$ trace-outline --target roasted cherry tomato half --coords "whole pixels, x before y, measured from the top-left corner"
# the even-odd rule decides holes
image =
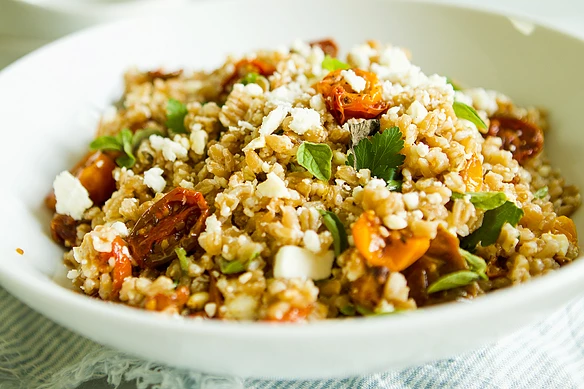
[[[72,247],[76,245],[77,237],[77,227],[79,223],[72,218],[71,216],[59,214],[55,214],[52,219],[50,225],[50,229],[53,240],[63,246],[68,248]]]
[[[354,90],[341,74],[342,70],[338,69],[329,73],[323,80],[316,85],[316,90],[323,95],[329,112],[333,115],[339,124],[344,124],[348,119],[355,118],[372,119],[377,117],[384,113],[389,108],[389,104],[383,100],[382,92],[382,88],[375,74],[371,72],[364,71],[360,69],[353,69],[356,75],[365,79],[366,83],[365,89],[359,93]]]
[[[128,245],[133,258],[137,261],[140,266],[153,267],[167,263],[176,257],[175,248],[182,247],[188,252],[193,252],[197,246],[197,237],[204,228],[206,219],[209,213],[208,206],[202,194],[193,190],[177,187],[167,194],[161,199],[150,207],[138,220],[127,239]]]
[[[257,59],[249,60],[244,58],[235,64],[235,69],[232,75],[225,80],[222,85],[224,91],[229,91],[232,85],[245,76],[250,73],[257,73],[262,76],[267,77],[271,75],[276,71],[275,67],[271,64],[261,60]]]
[[[542,151],[544,142],[543,131],[534,124],[527,121],[515,118],[503,116],[490,117],[490,124],[489,129],[486,135],[491,136],[496,136],[502,139],[504,149],[509,151],[513,154],[513,158],[519,162],[520,164],[536,156]]]
[[[104,263],[108,262],[110,258],[114,257],[114,263],[112,273],[112,291],[116,296],[121,289],[125,278],[132,275],[132,266],[126,242],[118,236],[114,240],[112,243],[112,251],[108,253],[100,253],[101,259]]]
[[[338,53],[338,48],[336,42],[330,39],[324,39],[322,40],[315,41],[309,42],[310,47],[311,46],[317,46],[321,48],[325,54],[330,56],[331,57],[337,57]]]

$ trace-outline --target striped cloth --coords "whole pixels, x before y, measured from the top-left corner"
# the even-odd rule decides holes
[[[519,331],[487,347],[456,357],[402,370],[340,380],[306,381],[272,381],[219,377],[176,369],[141,360],[102,346],[70,332],[31,310],[0,288],[0,389],[72,389],[89,380],[104,378],[114,387],[125,381],[136,381],[137,389],[216,389],[239,388],[263,389],[376,388],[396,389],[443,388],[496,388],[563,389],[584,388],[584,299],[575,300],[542,322]]]

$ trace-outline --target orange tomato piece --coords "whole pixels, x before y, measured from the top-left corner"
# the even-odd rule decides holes
[[[390,233],[389,237],[383,237],[380,231],[381,223],[378,217],[371,211],[367,211],[362,214],[352,227],[352,232],[356,248],[365,258],[370,266],[384,266],[393,271],[402,271],[411,265],[424,255],[430,246],[430,239],[426,238],[410,237],[406,237],[397,232]]]
[[[356,92],[341,74],[342,70],[338,69],[329,73],[326,77],[315,86],[317,92],[322,94],[325,100],[328,110],[335,118],[340,125],[344,124],[348,119],[355,118],[372,119],[379,116],[389,109],[389,104],[383,100],[381,84],[379,82],[375,73],[369,72],[359,69],[353,69],[356,75],[366,80],[366,86],[364,90],[360,92]]]
[[[127,245],[121,237],[117,236],[112,243],[112,251],[108,253],[100,253],[100,259],[104,264],[108,262],[111,257],[115,258],[112,273],[112,289],[114,296],[121,290],[124,280],[128,277],[132,275],[132,265]]]
[[[235,69],[233,73],[223,82],[222,87],[224,91],[228,91],[237,81],[245,76],[250,73],[257,73],[262,76],[267,77],[273,74],[277,69],[271,64],[267,62],[263,61],[259,59],[242,59],[235,64]]]
[[[467,192],[477,192],[481,191],[483,184],[483,170],[482,163],[477,155],[473,155],[473,156],[467,163],[464,170],[461,172],[461,176],[466,186]]]
[[[572,244],[576,245],[578,244],[578,240],[576,227],[572,219],[566,216],[560,216],[555,219],[551,232],[554,234],[564,234]]]

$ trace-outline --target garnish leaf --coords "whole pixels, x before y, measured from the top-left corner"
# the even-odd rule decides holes
[[[458,193],[454,192],[451,197],[454,199],[462,199],[466,196],[470,196],[470,201],[476,208],[486,210],[491,210],[497,208],[502,205],[507,201],[506,195],[502,192],[469,192],[465,194]]]
[[[245,85],[257,83],[258,77],[260,76],[258,73],[254,72],[249,72],[251,73],[247,73],[240,81],[243,85]]]
[[[446,80],[447,83],[453,86],[454,91],[461,91],[462,89],[458,84],[454,82],[451,78],[447,77]]]
[[[184,124],[184,119],[187,114],[187,110],[186,105],[177,100],[171,98],[168,102],[166,109],[167,113],[167,117],[166,126],[175,134],[181,134],[188,133]]]
[[[473,123],[477,128],[481,128],[486,129],[487,127],[483,120],[480,117],[474,108],[463,103],[459,102],[453,102],[453,108],[456,115],[459,119],[464,119],[469,121]]]
[[[121,143],[117,137],[105,135],[97,138],[92,141],[89,146],[92,151],[100,150],[123,151],[123,147]]]
[[[231,274],[235,274],[244,272],[247,268],[247,264],[242,263],[240,260],[234,260],[230,261],[226,260],[222,257],[219,262],[220,269],[222,273],[227,275]]]
[[[328,55],[326,55],[322,63],[322,68],[329,71],[333,71],[336,70],[341,69],[345,70],[350,69],[350,66],[336,58],[334,58]]]
[[[400,129],[397,127],[393,127],[381,133],[376,134],[370,138],[363,139],[353,147],[353,153],[349,153],[346,164],[353,167],[358,171],[361,169],[369,169],[372,176],[383,179],[387,182],[395,178],[397,172],[397,168],[403,164],[405,156],[398,153],[403,149],[404,143]]]
[[[348,240],[346,231],[344,226],[340,220],[337,215],[329,211],[319,210],[319,212],[323,218],[323,221],[325,225],[331,233],[333,237],[334,250],[337,257],[342,253],[348,248]]]
[[[298,163],[305,168],[317,178],[324,181],[328,181],[331,177],[332,149],[326,144],[322,144],[307,142],[303,142],[298,149],[297,156]]]
[[[180,266],[182,271],[186,273],[187,271],[188,273],[189,266],[189,262],[188,262],[186,253],[185,249],[181,247],[177,247],[176,249],[175,247],[175,252],[179,260]]]
[[[116,136],[102,136],[97,138],[90,143],[90,150],[102,150],[119,151],[124,153],[116,158],[116,163],[121,167],[131,168],[135,164],[136,160],[133,152],[135,143],[134,139],[134,135],[129,129],[125,128],[120,131]]]
[[[355,306],[354,306],[351,304],[347,304],[339,309],[339,312],[345,316],[355,316],[357,311],[356,310]]]
[[[507,201],[497,208],[485,212],[482,224],[476,231],[461,240],[461,247],[466,250],[473,250],[479,243],[484,247],[495,243],[499,236],[502,228],[505,223],[508,223],[515,227],[525,212],[516,206],[513,202]]]
[[[387,181],[387,187],[390,191],[397,192],[401,192],[402,190],[402,181],[400,180],[390,179],[392,180]]]
[[[135,132],[133,138],[132,143],[132,147],[134,151],[137,149],[142,142],[143,141],[147,139],[152,135],[156,135],[163,136],[163,135],[159,130],[150,128],[151,129],[142,129]]]
[[[466,261],[470,268],[470,270],[478,274],[483,280],[488,280],[488,276],[486,274],[487,265],[484,259],[473,254],[463,249],[459,248],[459,252]]]
[[[545,186],[541,188],[540,188],[535,192],[533,194],[536,199],[541,199],[545,198],[548,194],[548,188],[549,187]]]
[[[429,294],[437,292],[456,288],[458,287],[465,286],[479,279],[480,275],[472,271],[466,270],[459,271],[448,274],[441,277],[430,285],[427,290]]]

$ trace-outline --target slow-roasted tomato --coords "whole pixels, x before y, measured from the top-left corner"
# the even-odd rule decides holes
[[[369,310],[374,310],[382,299],[384,286],[389,276],[390,272],[387,267],[379,266],[367,268],[366,273],[356,280],[352,282],[349,291],[349,295],[353,303]]]
[[[71,216],[59,214],[55,214],[50,224],[51,235],[54,241],[65,247],[71,247],[75,246],[77,238],[77,230],[78,222],[74,220]]]
[[[177,187],[167,194],[161,199],[150,207],[139,219],[132,230],[127,240],[132,256],[141,266],[154,267],[168,262],[176,257],[175,248],[182,247],[188,252],[192,252],[197,246],[197,237],[204,228],[206,218],[209,212],[208,206],[202,194],[193,190],[180,187]]]
[[[271,75],[276,71],[275,67],[271,64],[261,60],[257,59],[243,59],[235,64],[235,69],[231,76],[224,81],[222,85],[223,90],[227,92],[230,90],[232,85],[245,76],[250,73],[257,73],[262,76],[267,77]]]
[[[148,297],[145,303],[145,308],[149,310],[163,311],[170,307],[174,307],[179,312],[184,306],[188,300],[189,296],[190,296],[189,289],[187,286],[182,285],[169,295],[162,294],[158,294],[153,297]]]
[[[321,40],[309,42],[310,47],[311,46],[317,46],[321,48],[325,54],[330,56],[333,57],[337,57],[338,52],[338,48],[336,42],[335,42],[331,39],[323,39]]]
[[[316,90],[323,95],[328,109],[340,125],[344,124],[349,119],[354,118],[373,119],[384,113],[389,108],[389,104],[383,100],[382,93],[382,88],[375,74],[371,72],[364,71],[360,69],[353,69],[356,75],[366,80],[366,87],[360,92],[356,92],[341,74],[342,70],[338,69],[329,73],[323,80],[316,85]]]
[[[100,151],[95,151],[87,154],[70,170],[71,174],[75,176],[87,190],[91,199],[95,205],[101,205],[110,198],[112,194],[116,189],[116,182],[113,176],[113,172],[116,166],[115,160],[108,155]],[[51,192],[45,199],[46,206],[53,211],[55,211],[56,203],[54,192]]]
[[[543,148],[544,140],[543,131],[534,124],[527,121],[515,118],[503,116],[490,117],[490,124],[489,129],[486,135],[491,136],[495,136],[501,138],[503,142],[503,148],[511,152],[514,159],[521,163],[539,154]]]
[[[100,253],[101,259],[104,263],[109,261],[109,259],[113,257],[115,262],[112,273],[112,293],[117,296],[117,293],[121,290],[124,279],[132,275],[132,266],[127,245],[123,240],[123,239],[117,236],[112,243],[112,251],[108,253]]]

